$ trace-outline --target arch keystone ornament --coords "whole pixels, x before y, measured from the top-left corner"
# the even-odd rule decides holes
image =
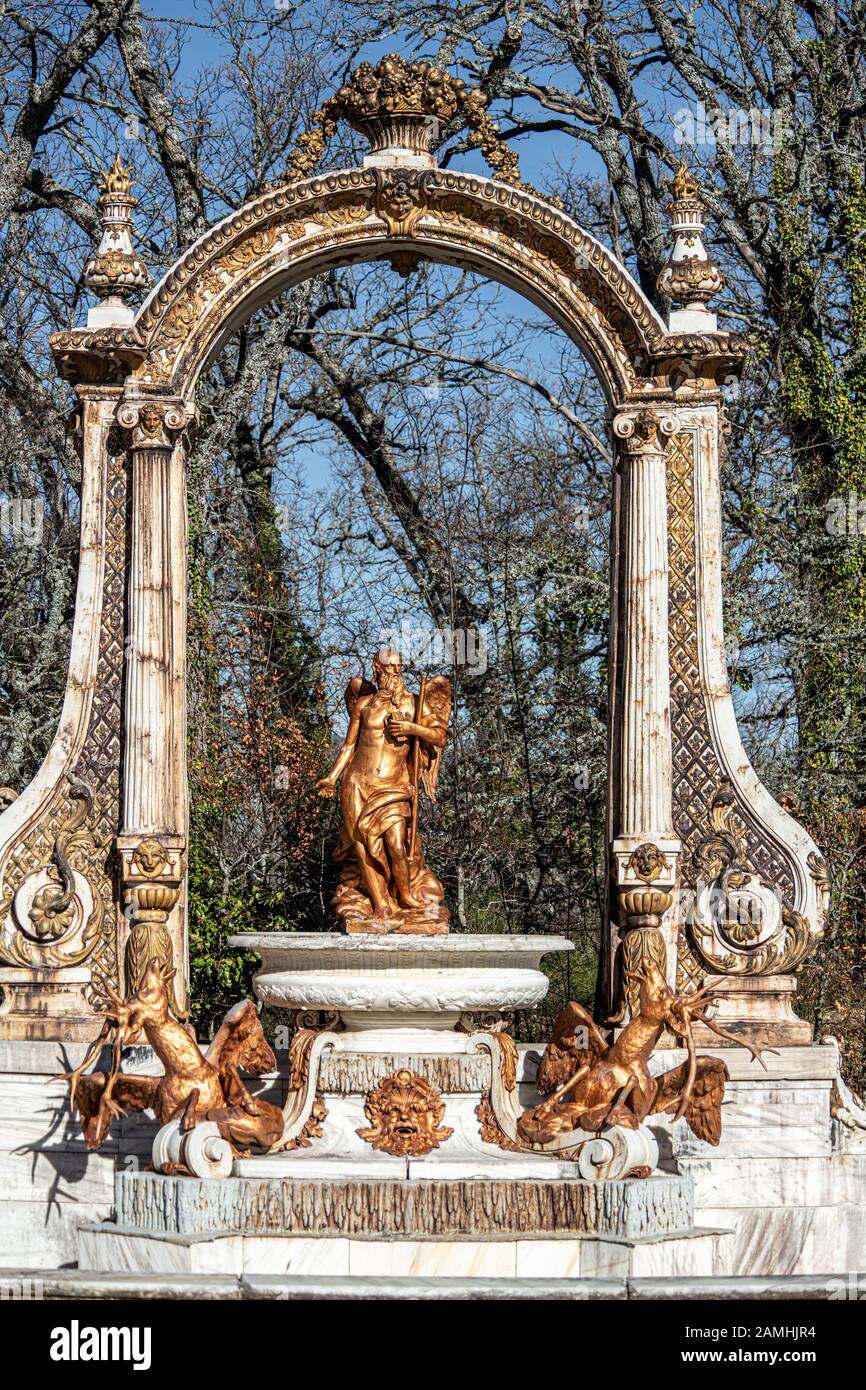
[[[285,178],[218,222],[180,256],[132,316],[126,310],[147,276],[134,252],[129,174],[118,166],[105,176],[100,201],[104,238],[89,264],[88,281],[110,310],[51,338],[58,372],[76,388],[82,453],[81,552],[67,691],[56,737],[34,780],[0,812],[1,1037],[64,1037],[95,1035],[105,993],[134,983],[149,952],[176,969],[174,1006],[182,1017],[187,1007],[185,888],[188,825],[185,708],[187,515],[185,474],[197,378],[235,329],[271,298],[329,267],[386,259],[403,274],[427,259],[471,270],[509,286],[542,310],[585,352],[605,396],[616,462],[613,484],[608,806],[609,912],[601,991],[606,1017],[627,1020],[636,1000],[632,973],[639,954],[655,960],[683,994],[719,978],[743,1010],[740,1027],[784,1042],[806,1027],[787,1015],[796,971],[821,936],[828,902],[826,867],[811,837],[761,784],[746,758],[734,719],[723,645],[719,474],[723,389],[740,374],[749,346],[743,336],[720,329],[707,303],[723,282],[706,249],[701,191],[687,170],[672,180],[672,250],[659,284],[679,304],[666,323],[616,257],[553,201],[521,182],[516,156],[500,138],[482,95],[435,66],[391,56],[360,68],[322,108],[299,141]],[[491,168],[492,177],[438,166],[435,151],[441,128],[466,129]],[[370,145],[361,167],[315,172],[340,121],[349,121]],[[109,265],[108,238],[121,257]]]

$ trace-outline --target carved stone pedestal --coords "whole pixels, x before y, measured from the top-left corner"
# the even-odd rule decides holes
[[[717,989],[710,1012],[714,1022],[739,1037],[771,1046],[808,1046],[813,1040],[812,1024],[795,1016],[793,1007],[797,981],[794,975],[771,975],[767,976],[708,976],[707,983]],[[726,1043],[697,1021],[692,1027],[697,1044],[717,1047]]]
[[[61,1038],[68,1042],[90,1041],[99,1033],[103,1020],[91,1010],[86,998],[86,991],[91,982],[91,970],[85,967],[71,967],[48,969],[11,967],[0,969],[0,981],[4,994],[0,1009],[0,1039],[17,1040],[49,1040]]]

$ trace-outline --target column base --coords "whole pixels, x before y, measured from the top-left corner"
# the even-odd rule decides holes
[[[760,976],[708,976],[706,983],[718,989],[710,1015],[717,1024],[740,1038],[770,1046],[803,1046],[811,1044],[813,1037],[812,1024],[795,1016],[793,1002],[796,991],[796,977],[792,975]],[[695,1041],[700,1046],[725,1047],[734,1045],[719,1037],[699,1022],[694,1022],[693,1029]]]
[[[4,994],[0,1009],[0,1039],[10,1040],[57,1041],[90,1041],[98,1035],[104,1020],[94,1012],[86,997],[86,991],[91,982],[91,970],[85,967],[69,967],[53,969],[0,967],[0,981]]]

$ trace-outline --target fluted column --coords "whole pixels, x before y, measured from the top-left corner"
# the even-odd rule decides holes
[[[186,535],[185,469],[174,453],[189,417],[182,401],[132,399],[120,404],[117,422],[131,432],[132,507],[128,607],[123,796],[124,826],[118,841],[129,930],[125,949],[126,989],[136,989],[149,960],[155,957],[176,968],[175,1012],[186,1013],[186,952],[181,901],[186,864],[187,794],[185,745]]]
[[[623,475],[623,511],[621,656],[622,678],[612,734],[618,783],[613,801],[612,858],[616,876],[622,1005],[633,1012],[637,990],[634,973],[644,955],[650,955],[670,976],[673,967],[661,928],[662,915],[671,907],[680,843],[674,834],[672,814],[672,777],[668,648],[668,571],[665,437],[674,431],[674,419],[646,409],[630,414],[620,414],[613,421]]]

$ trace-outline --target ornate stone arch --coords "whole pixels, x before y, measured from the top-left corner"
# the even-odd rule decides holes
[[[401,271],[427,258],[467,267],[510,285],[540,306],[574,338],[592,362],[608,400],[617,405],[640,386],[642,373],[654,347],[665,335],[665,325],[625,269],[568,215],[536,196],[483,177],[435,169],[384,170],[373,167],[326,174],[265,193],[202,236],[155,288],[136,321],[145,355],[135,374],[143,389],[187,397],[199,370],[251,311],[286,288],[330,266],[387,257]]]
[[[659,283],[684,305],[666,325],[624,267],[557,205],[520,184],[514,158],[502,152],[473,95],[427,65],[402,65],[386,102],[369,81],[343,89],[318,119],[319,128],[344,115],[368,136],[373,149],[360,168],[286,180],[221,221],[185,252],[134,315],[124,301],[147,276],[131,245],[131,182],[117,162],[99,198],[105,236],[86,274],[104,302],[90,313],[87,328],[55,334],[52,343],[59,371],[74,385],[80,404],[83,464],[81,565],[68,688],[57,737],[35,780],[0,817],[0,977],[6,993],[0,1036],[88,1036],[94,1029],[93,1005],[107,989],[135,983],[150,956],[171,957],[179,967],[175,1006],[186,1009],[184,896],[187,811],[185,728],[186,514],[184,470],[197,376],[235,327],[276,294],[329,266],[385,258],[404,275],[425,258],[467,267],[507,284],[544,309],[583,349],[605,394],[617,462],[612,509],[611,723],[608,812],[611,909],[605,985],[608,1006],[629,1010],[638,960],[649,951],[688,988],[712,972],[753,981],[794,970],[822,930],[827,874],[813,841],[758,783],[736,734],[723,654],[718,464],[723,385],[739,372],[746,344],[718,328],[705,303],[721,282],[703,244],[703,209],[696,185],[682,173],[672,185],[673,252]],[[447,119],[461,103],[497,178],[438,168],[429,149],[429,92]],[[743,925],[729,919],[733,876],[751,915]]]

